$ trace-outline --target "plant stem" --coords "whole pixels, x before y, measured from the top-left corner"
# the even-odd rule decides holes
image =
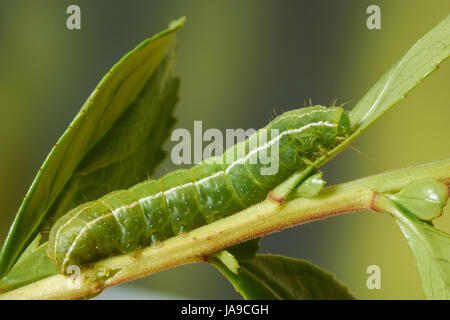
[[[381,174],[326,188],[314,199],[298,198],[286,202],[282,205],[269,199],[233,215],[192,231],[164,241],[157,245],[132,253],[106,259],[82,268],[80,286],[76,288],[68,287],[68,278],[61,275],[55,275],[0,295],[0,299],[73,299],[90,295],[112,286],[175,266],[187,263],[206,261],[206,257],[217,251],[246,240],[304,223],[336,215],[363,210],[381,211],[373,205],[378,193],[398,191],[412,181],[430,176],[450,185],[450,159],[440,161]]]

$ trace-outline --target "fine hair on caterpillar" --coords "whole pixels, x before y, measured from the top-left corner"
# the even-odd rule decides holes
[[[279,116],[262,129],[228,149],[221,155],[212,157],[188,169],[181,169],[171,172],[159,179],[142,182],[129,189],[115,191],[104,196],[97,200],[85,203],[71,210],[59,219],[51,229],[48,248],[48,255],[62,273],[66,273],[68,265],[81,265],[97,261],[113,255],[126,253],[151,245],[226,217],[264,200],[269,192],[296,172],[306,169],[319,158],[326,155],[353,132],[348,115],[341,107],[314,106],[289,111]],[[266,159],[271,159],[272,153],[277,155],[276,167]]]

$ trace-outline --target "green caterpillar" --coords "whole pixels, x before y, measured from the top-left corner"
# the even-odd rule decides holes
[[[203,162],[189,169],[176,170],[157,180],[151,180],[140,183],[129,189],[112,192],[95,201],[89,202],[73,209],[57,221],[50,232],[48,255],[63,274],[69,265],[81,265],[97,261],[110,256],[129,252],[155,243],[208,224],[242,210],[265,199],[271,190],[285,180],[296,171],[305,169],[319,157],[324,155],[350,135],[351,125],[347,113],[340,107],[315,106],[289,111],[276,118],[264,128],[268,132],[277,132],[276,136],[272,137],[261,145],[252,145],[252,138],[259,137],[260,130],[246,140],[230,148],[221,156]],[[278,170],[276,174],[267,175],[262,173],[262,169],[268,166],[257,157],[263,152],[269,154],[278,150]],[[230,159],[230,151],[234,155],[238,149],[244,147],[245,152],[230,163],[221,160]]]

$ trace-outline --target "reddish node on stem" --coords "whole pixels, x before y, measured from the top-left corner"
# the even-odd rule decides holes
[[[285,198],[283,197],[277,197],[275,196],[271,193],[268,194],[268,199],[272,200],[281,204],[284,202]]]
[[[404,94],[403,99],[406,99],[408,95],[406,94]]]
[[[440,65],[436,65],[436,69],[437,71],[440,67]]]

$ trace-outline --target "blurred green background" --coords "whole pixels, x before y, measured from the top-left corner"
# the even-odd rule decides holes
[[[179,127],[192,129],[194,120],[203,120],[203,128],[260,128],[270,120],[274,112],[280,113],[300,106],[310,99],[316,104],[328,104],[335,99],[351,108],[366,91],[412,44],[450,12],[450,2],[446,0],[349,1],[239,0],[226,1],[190,0],[131,1],[0,0],[0,202],[3,206],[0,218],[0,239],[4,238],[23,197],[35,174],[52,146],[63,132],[100,79],[116,61],[144,39],[165,28],[168,22],[183,15],[187,16],[186,26],[179,34],[179,56],[178,73],[182,80],[179,104],[176,111]],[[351,214],[297,227],[265,237],[262,242],[262,252],[278,253],[309,260],[335,273],[361,299],[423,299],[422,293],[412,255],[396,224],[389,216],[365,212]],[[446,62],[439,70],[370,128],[353,146],[361,153],[348,149],[324,168],[328,183],[333,184],[388,170],[449,157],[450,65]],[[236,298],[240,297],[212,266],[200,264],[179,267],[105,291],[99,298]],[[72,32],[66,28],[66,7],[71,4],[80,5],[82,15],[82,30]],[[366,9],[372,3],[381,7],[382,30],[368,30]],[[368,290],[366,268],[373,264],[381,266],[381,290]],[[436,224],[450,232],[450,217],[445,215]],[[168,159],[160,168],[157,177],[174,168]]]

